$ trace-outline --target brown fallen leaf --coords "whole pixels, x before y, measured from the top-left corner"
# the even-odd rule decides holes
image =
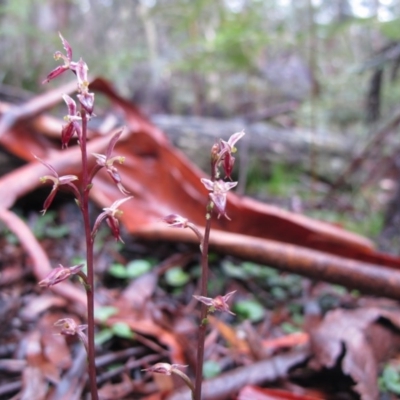
[[[253,386],[247,385],[240,391],[238,395],[237,400],[296,400],[324,400],[324,397],[315,395],[303,394],[297,394],[282,390],[274,389],[266,389]]]
[[[126,397],[127,395],[131,394],[135,387],[135,384],[127,374],[122,374],[122,382],[116,383],[108,383],[103,386],[99,391],[99,400],[119,400]]]
[[[262,341],[262,345],[265,349],[272,350],[276,350],[285,348],[289,348],[301,345],[306,345],[309,341],[309,335],[304,332],[294,332],[296,333],[289,334],[281,337],[270,339],[266,339]]]
[[[42,342],[42,333],[38,330],[30,332],[27,336],[26,358],[28,365],[38,369],[43,376],[49,381],[53,383],[58,383],[60,376],[60,370],[46,357]]]
[[[21,400],[41,400],[45,399],[48,389],[48,385],[43,373],[41,371],[39,367],[35,366],[29,366],[24,369],[22,376],[22,389],[17,398]]]
[[[86,385],[87,377],[86,368],[87,370],[87,353],[82,345],[75,355],[72,365],[65,374],[63,374],[60,381],[46,400],[81,400],[83,397],[83,393]]]
[[[310,367],[317,369],[325,368],[333,368],[341,359],[341,366],[343,373],[350,376],[355,381],[355,389],[361,396],[362,400],[374,400],[378,398],[377,380],[378,376],[378,363],[383,361],[394,349],[400,349],[400,316],[397,312],[376,308],[362,308],[354,310],[345,310],[339,309],[329,312],[320,324],[309,332],[310,336],[311,349],[313,356],[310,362]]]
[[[231,348],[240,353],[249,354],[250,350],[249,346],[245,339],[238,337],[236,330],[232,326],[225,323],[219,319],[213,316],[209,316],[208,319],[211,325],[217,329],[222,337],[223,337],[229,346]]]

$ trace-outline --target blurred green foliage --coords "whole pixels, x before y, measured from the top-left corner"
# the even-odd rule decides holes
[[[221,109],[225,115],[236,115],[246,107],[252,110],[287,99],[297,86],[308,80],[308,88],[302,95],[303,106],[298,113],[299,121],[304,125],[309,124],[310,113],[314,113],[319,124],[335,124],[335,109],[346,110],[346,119],[351,125],[362,120],[362,108],[370,74],[368,70],[360,75],[355,72],[375,53],[390,40],[399,40],[398,20],[399,4],[380,4],[378,9],[358,12],[353,1],[341,2],[344,7],[335,7],[328,1],[317,2],[310,10],[310,2],[284,2],[276,0],[142,0],[131,2],[112,0],[60,0],[56,2],[37,0],[4,0],[0,6],[0,49],[5,56],[0,59],[0,81],[33,91],[44,90],[39,83],[55,65],[50,54],[62,49],[56,31],[62,32],[72,45],[75,59],[83,56],[93,75],[101,74],[112,81],[124,95],[130,96],[139,91],[162,87],[169,91],[173,110],[183,111],[194,102],[207,102]],[[300,60],[303,70],[285,66],[280,74],[271,74],[271,66],[280,58],[294,55]],[[396,103],[391,93],[397,85],[386,85],[384,93],[385,109],[388,113]],[[312,98],[316,82],[318,86],[318,103],[313,103]],[[338,121],[339,127],[343,128],[343,121]]]

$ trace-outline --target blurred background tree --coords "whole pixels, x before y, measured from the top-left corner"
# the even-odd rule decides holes
[[[383,73],[379,77],[380,115],[388,115],[396,105],[400,93],[399,84],[384,85],[388,79],[394,80],[396,75],[386,71],[385,64],[396,61],[383,55],[377,64],[368,65],[368,61],[377,57],[388,46],[395,46],[400,39],[400,1],[396,0],[223,0],[34,0],[1,0],[0,7],[1,83],[36,92],[46,89],[39,84],[47,72],[55,65],[49,55],[60,47],[57,31],[61,31],[72,44],[76,57],[83,56],[91,68],[92,75],[101,75],[113,81],[122,93],[142,104],[148,113],[161,112],[222,116],[242,116],[270,106],[289,101],[299,102],[300,106],[295,116],[296,124],[305,125],[316,122],[330,128],[357,130],[357,124],[365,121],[366,99],[373,73],[378,67]],[[310,122],[311,109],[315,120]]]

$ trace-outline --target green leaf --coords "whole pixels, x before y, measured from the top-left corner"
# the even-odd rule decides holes
[[[259,302],[255,300],[250,299],[248,300],[244,300],[236,302],[233,307],[234,311],[243,318],[251,320],[253,322],[257,322],[261,320],[264,316],[265,312],[264,308]]]
[[[272,287],[270,291],[272,295],[275,299],[279,301],[283,301],[287,299],[287,292],[282,287],[276,286],[274,287]]]
[[[203,367],[203,376],[205,379],[209,379],[215,377],[221,373],[221,367],[218,362],[211,360],[209,360],[204,362]]]
[[[247,272],[242,268],[241,267],[236,265],[229,261],[225,261],[223,262],[222,263],[222,268],[225,274],[229,277],[244,280],[249,277],[248,276]]]
[[[95,317],[95,318],[101,321],[102,322],[106,322],[108,318],[114,315],[118,312],[118,309],[116,307],[108,306],[103,306],[105,307],[101,307],[95,308],[95,313],[94,311]]]
[[[382,376],[379,380],[379,383],[382,388],[383,389],[389,391],[398,395],[400,394],[400,374],[397,368],[396,368],[392,365],[386,365],[383,371]]]
[[[111,328],[112,332],[117,336],[122,338],[131,339],[134,337],[134,334],[128,324],[127,324],[123,322],[118,322],[114,324],[113,324]]]
[[[190,276],[179,267],[175,267],[168,270],[165,275],[165,278],[168,284],[175,287],[179,287],[185,285],[189,280]]]
[[[152,263],[150,261],[146,260],[135,260],[130,262],[129,262],[126,267],[126,273],[127,277],[132,278],[136,278],[144,274],[149,271],[152,267]]]
[[[97,333],[96,333],[95,337],[95,341],[96,345],[101,345],[108,341],[113,337],[113,333],[111,329],[107,328],[105,329],[103,329]]]
[[[58,226],[50,226],[45,229],[45,235],[50,238],[56,239],[64,237],[69,234],[69,227],[65,225],[62,225]]]
[[[289,334],[295,333],[300,331],[302,330],[297,327],[296,327],[292,324],[288,322],[285,322],[281,324],[281,328],[284,333]]]
[[[249,262],[243,262],[241,265],[243,266],[244,270],[248,272],[251,275],[255,277],[266,278],[268,278],[276,276],[279,274],[278,270],[264,265],[260,265],[255,263]]]
[[[108,273],[116,278],[125,279],[128,277],[128,273],[126,268],[123,264],[115,263],[116,264],[112,264],[108,270]]]

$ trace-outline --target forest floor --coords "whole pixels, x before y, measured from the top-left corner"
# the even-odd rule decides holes
[[[204,393],[207,399],[377,399],[394,399],[400,391],[400,306],[392,300],[361,295],[358,291],[281,272],[267,266],[213,253],[210,255],[211,273],[209,287],[210,296],[236,291],[229,308],[237,315],[217,313],[211,318],[206,343]],[[139,241],[129,235],[124,235],[125,246],[115,242],[105,227],[101,230],[96,252],[96,297],[101,306],[97,309],[98,381],[101,399],[184,399],[186,395],[178,392],[181,383],[167,376],[162,379],[141,371],[158,362],[173,362],[178,359],[185,359],[187,374],[192,377],[195,364],[196,336],[199,313],[193,296],[199,289],[200,257],[197,247],[184,244]],[[77,301],[68,301],[55,291],[44,290],[39,287],[32,271],[31,261],[16,238],[4,229],[0,241],[1,290],[0,369],[0,399],[85,399],[85,381],[82,377],[86,362],[81,343],[77,339],[60,336],[54,322],[61,318],[71,317],[83,322]],[[84,255],[82,239],[83,232],[75,204],[63,200],[42,218],[36,192],[17,203],[17,209],[27,222],[54,265],[80,262]],[[126,314],[126,321],[137,320],[131,324],[115,321],[111,318],[117,312]]]

